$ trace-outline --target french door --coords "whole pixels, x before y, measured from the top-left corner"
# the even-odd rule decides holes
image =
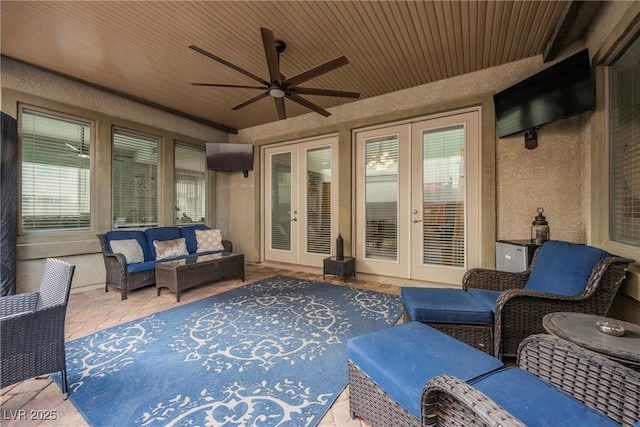
[[[337,172],[337,137],[333,136],[319,139],[303,141],[264,149],[265,192],[265,237],[265,260],[313,266],[322,266],[322,260],[332,253],[335,236],[337,210]]]
[[[413,122],[356,132],[356,253],[359,271],[375,274],[442,283],[459,284],[464,272],[471,266],[480,266],[480,203],[481,199],[479,125],[479,110],[472,110]]]

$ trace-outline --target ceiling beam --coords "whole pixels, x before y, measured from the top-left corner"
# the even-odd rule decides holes
[[[601,1],[574,1],[566,2],[565,7],[559,21],[542,53],[543,62],[549,62],[555,59],[562,50],[576,41],[581,39],[585,34],[603,2]]]

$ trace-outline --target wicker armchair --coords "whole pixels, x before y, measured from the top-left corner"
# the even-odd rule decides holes
[[[462,290],[431,288],[403,288],[401,292],[405,308],[405,320],[416,320],[421,321],[454,337],[499,358],[515,357],[520,342],[529,335],[545,332],[542,322],[544,315],[555,312],[576,312],[606,316],[621,283],[632,260],[611,255],[596,248],[559,241],[546,243],[535,253],[532,263],[526,271],[517,273],[478,268],[468,270],[462,280]],[[574,267],[561,263],[568,260],[575,260],[575,264],[581,266],[580,287],[570,292],[558,290],[567,284],[574,283]],[[437,301],[437,296],[449,300],[456,298],[466,304],[463,310],[457,307],[445,309]],[[481,317],[481,321],[467,317],[471,311]],[[549,283],[540,289],[531,283]],[[434,321],[432,313],[444,313]],[[546,277],[542,282],[539,278],[545,274],[553,279]],[[585,253],[592,258],[586,262]],[[428,311],[420,311],[425,305]]]
[[[497,357],[516,356],[519,345],[523,339],[533,334],[546,332],[541,322],[545,314],[556,312],[576,312],[606,316],[621,283],[625,276],[628,266],[634,260],[613,256],[601,259],[594,267],[584,290],[574,297],[530,290],[524,288],[535,265],[537,252],[530,266],[524,273],[514,273],[483,269],[470,269],[463,278],[463,290],[472,288],[502,291],[496,302],[494,323],[492,328],[493,342],[493,354]]]
[[[61,372],[63,397],[68,398],[68,390],[66,369],[65,346],[64,342],[65,336],[64,327],[68,299],[75,266],[59,259],[46,259],[44,272],[39,292],[14,295],[0,298],[0,388],[37,376],[54,372]]]
[[[626,426],[633,426],[640,418],[640,374],[607,358],[551,335],[541,334],[528,337],[521,343],[518,354],[518,366],[528,371],[616,422]],[[521,426],[524,425],[484,394],[468,384],[450,376],[440,376],[429,381],[423,389],[422,402],[422,426],[481,425]]]

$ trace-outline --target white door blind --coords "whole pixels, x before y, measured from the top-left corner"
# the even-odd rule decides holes
[[[366,223],[365,236],[366,257],[371,259],[398,260],[398,222],[399,178],[398,174],[399,144],[397,135],[368,139],[365,145],[365,161],[366,165],[365,180],[365,219]]]
[[[308,150],[306,162],[307,164],[307,252],[317,254],[330,254],[331,250],[331,178],[332,174],[331,155],[331,147],[322,147]]]
[[[610,232],[610,239],[617,242],[640,247],[640,38],[637,38],[616,63],[610,67],[610,210],[609,228]]]
[[[275,154],[271,157],[272,164],[271,189],[272,200],[271,217],[271,249],[284,250],[288,251],[291,250],[291,163],[291,152]]]
[[[205,223],[206,189],[206,174],[207,170],[205,149],[179,144],[175,144],[175,207],[176,211],[175,220],[175,225],[182,225],[196,223]]]
[[[423,132],[423,263],[452,266],[464,266],[464,211],[465,189],[463,154],[465,137],[463,125],[449,128]]]
[[[22,152],[21,191],[21,216],[22,228],[24,232],[38,231],[85,230],[90,228],[90,176],[91,123],[84,122],[31,110],[23,109],[21,116],[21,148]]]
[[[157,156],[159,140],[155,137],[131,133],[116,129],[113,134],[113,194],[114,228],[134,228],[151,227],[157,225],[158,200],[157,196],[158,154]]]

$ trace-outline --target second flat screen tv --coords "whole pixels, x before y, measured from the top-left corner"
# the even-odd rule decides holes
[[[504,137],[533,129],[554,121],[595,108],[595,91],[591,76],[591,67],[588,53],[586,49],[494,95],[494,100],[497,124],[498,137]]]
[[[247,177],[249,171],[253,170],[253,164],[254,146],[250,144],[218,143],[206,143],[207,168],[211,170],[222,171],[243,171]]]

